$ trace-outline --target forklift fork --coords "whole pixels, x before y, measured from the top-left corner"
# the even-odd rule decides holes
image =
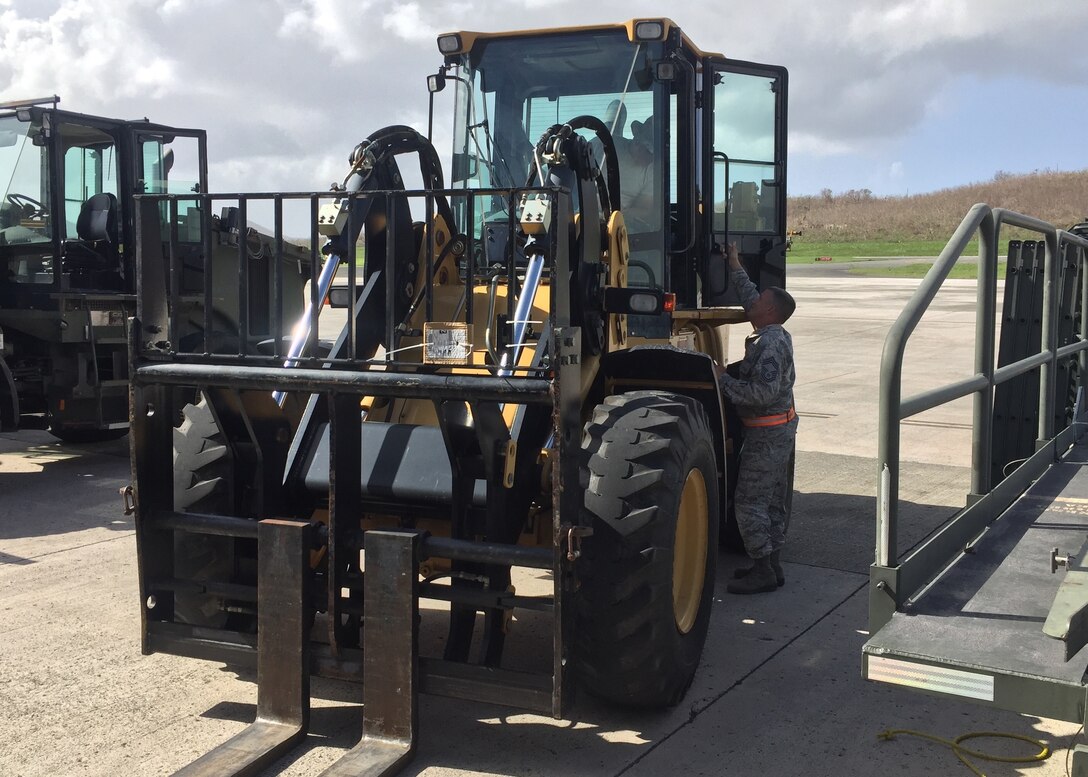
[[[261,605],[258,611],[258,696],[256,720],[240,733],[177,772],[175,777],[247,776],[256,774],[305,738],[309,720],[309,637],[305,628],[308,600],[306,587],[309,576],[309,524],[267,518],[258,523],[258,594]]]
[[[414,755],[418,732],[418,574],[421,538],[415,532],[371,531],[365,534],[366,562],[364,582],[365,613],[363,619],[363,715],[362,737],[356,745],[323,773],[321,777],[383,777],[397,773]]]
[[[241,777],[257,774],[306,738],[309,719],[309,636],[307,632],[310,524],[270,519],[259,522],[258,591],[258,699],[256,719],[242,732],[177,772],[174,777]],[[323,773],[323,777],[383,777],[397,773],[414,755],[418,729],[418,592],[419,536],[415,533],[374,531],[366,533],[367,562],[363,585],[367,606],[363,621],[363,731],[359,743]]]

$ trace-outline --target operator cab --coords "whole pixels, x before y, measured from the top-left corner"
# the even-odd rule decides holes
[[[61,292],[134,292],[134,272],[123,247],[135,243],[131,195],[139,193],[183,193],[206,191],[205,137],[203,131],[179,130],[139,121],[119,121],[58,110],[55,99],[0,105],[0,305],[39,307],[32,299]]]
[[[737,305],[725,279],[724,264],[712,249],[736,240],[752,279],[761,287],[784,284],[785,242],[786,71],[779,67],[736,61],[700,51],[670,20],[636,20],[623,25],[565,29],[549,35],[536,32],[486,34],[463,32],[440,36],[439,44],[457,91],[452,186],[476,189],[537,186],[533,146],[547,128],[587,114],[601,119],[612,132],[620,170],[620,200],[631,248],[628,284],[675,292],[679,310]],[[476,206],[474,227],[498,244],[509,220],[503,196],[495,196]],[[670,315],[631,317],[631,336],[667,337]],[[577,130],[598,145],[589,130]]]

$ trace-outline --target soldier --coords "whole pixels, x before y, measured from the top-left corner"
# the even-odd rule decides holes
[[[774,591],[785,582],[779,559],[788,524],[788,463],[794,446],[797,424],[793,395],[795,377],[792,338],[782,325],[793,313],[797,303],[783,288],[771,287],[760,293],[744,271],[735,243],[728,246],[727,257],[731,283],[755,331],[746,338],[744,359],[727,370],[718,367],[718,382],[723,395],[735,406],[745,428],[734,503],[738,529],[753,565],[738,570],[726,589],[731,593],[750,594]]]

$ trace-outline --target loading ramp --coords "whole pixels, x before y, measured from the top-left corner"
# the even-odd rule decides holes
[[[1065,230],[1022,214],[978,204],[969,211],[887,335],[881,366],[875,563],[870,567],[870,638],[862,649],[864,678],[1042,717],[1085,723],[1088,692],[1088,567],[1081,547],[1088,545],[1088,444],[1084,389],[1088,366],[1088,223]],[[901,553],[898,544],[900,426],[905,419],[963,397],[973,398],[971,485],[964,509],[917,546]],[[902,391],[906,343],[966,247],[977,234],[979,243],[974,369],[971,376],[904,398]],[[1000,344],[997,340],[997,278],[999,235],[1003,224],[1038,233],[1040,241],[1010,241]],[[1088,777],[1088,747],[1077,745],[1072,760],[1073,777]]]
[[[1043,633],[1052,605],[1065,576],[1052,572],[1052,555],[1072,554],[1079,558],[1088,530],[1088,440],[1075,444],[965,550],[957,562],[893,616],[864,646],[867,678],[932,692],[964,697],[1029,714],[1080,722],[1083,717],[1088,650],[1082,648],[1066,661],[1066,642]]]

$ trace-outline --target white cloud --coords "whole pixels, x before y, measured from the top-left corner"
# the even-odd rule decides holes
[[[295,37],[309,41],[318,49],[331,52],[335,60],[350,63],[368,59],[374,44],[365,33],[371,20],[370,15],[375,3],[370,0],[276,0],[276,5],[284,14],[278,31],[281,36],[287,38]]]
[[[811,133],[795,130],[790,132],[788,149],[790,154],[804,154],[816,157],[825,157],[842,155],[850,152],[853,147],[848,143],[833,140]]]
[[[1029,3],[1018,0],[901,0],[893,3],[856,4],[845,27],[846,37],[850,44],[887,62],[904,55],[924,51],[939,52],[959,43],[984,40],[999,43],[1000,36],[1007,36],[1003,46],[995,45],[990,58],[1006,54],[1010,48],[1021,48],[1028,40],[1037,45],[1038,39],[1023,32],[1033,29],[1044,30],[1083,25],[1085,16],[1083,7],[1060,0],[1039,0]],[[966,68],[972,68],[971,61],[964,61]]]
[[[408,2],[395,8],[384,16],[382,20],[382,28],[391,32],[403,39],[410,41],[434,41],[440,30],[424,20],[419,4],[415,2]]]
[[[944,42],[970,38],[979,28],[971,24],[971,17],[964,3],[939,0],[911,0],[890,5],[858,8],[852,15],[846,28],[846,37],[854,45],[886,62],[904,54]]]
[[[113,14],[113,4],[105,0],[63,0],[46,16],[35,17],[20,11],[14,3],[6,2],[0,16],[0,83],[8,83],[3,94],[16,97],[35,96],[46,93],[78,94],[82,98],[103,103],[117,97],[150,96],[161,97],[171,92],[179,79],[176,61],[150,45],[139,15]]]
[[[597,0],[593,4],[554,0],[191,0],[0,0],[0,101],[59,93],[66,109],[133,117],[208,129],[213,187],[275,190],[321,188],[342,175],[349,149],[376,129],[397,122],[425,128],[427,104],[423,79],[441,63],[434,36],[453,29],[498,30],[619,22],[662,13],[659,0]],[[668,11],[698,46],[739,59],[774,62],[790,68],[790,152],[794,160],[828,158],[873,155],[935,114],[960,78],[993,79],[1009,74],[1079,88],[1088,81],[1088,4],[1053,0],[849,0],[780,0],[759,4],[687,4]],[[441,153],[448,149],[451,102],[448,90],[436,99],[436,133]],[[893,159],[881,160],[881,170],[889,170]]]

